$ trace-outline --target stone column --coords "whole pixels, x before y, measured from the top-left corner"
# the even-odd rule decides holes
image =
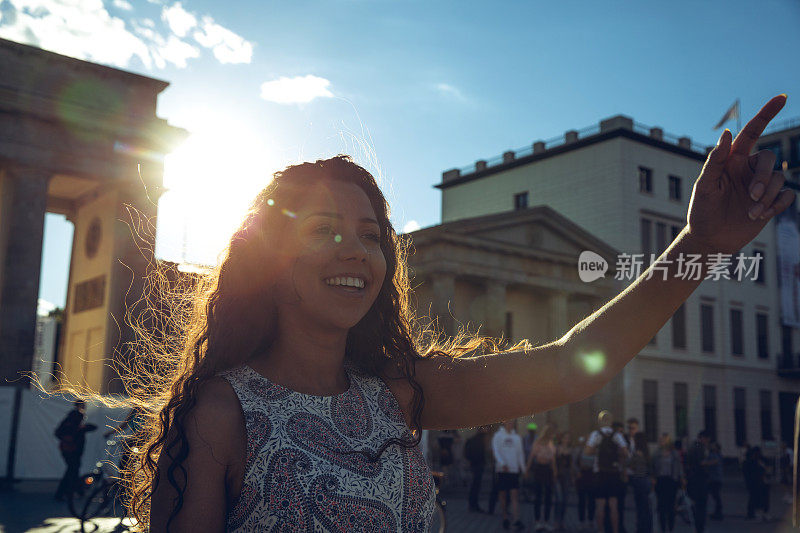
[[[549,336],[551,342],[560,338],[567,332],[569,327],[568,320],[568,294],[564,291],[555,291],[548,296]]]
[[[14,195],[12,201],[3,204],[9,207],[8,212],[0,213],[0,224],[8,225],[8,236],[6,248],[0,252],[4,272],[0,294],[0,380],[18,380],[20,371],[31,371],[32,365],[42,253],[44,221],[46,209],[47,189],[50,174],[34,168],[11,167],[6,170],[6,178],[10,187],[6,194]]]
[[[502,333],[507,337],[508,332],[504,332],[505,324],[506,302],[506,284],[495,280],[488,280],[486,286],[486,313],[483,331],[486,335],[497,337]]]
[[[455,334],[454,308],[453,310],[455,295],[455,276],[450,273],[435,273],[431,275],[432,293],[432,310],[433,318],[438,318],[439,328],[446,333],[450,335]]]

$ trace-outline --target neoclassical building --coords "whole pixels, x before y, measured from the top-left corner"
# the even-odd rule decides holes
[[[162,191],[163,157],[185,138],[186,131],[171,126],[156,115],[157,97],[169,84],[165,82],[0,39],[0,258],[0,381],[21,384],[20,373],[32,370],[45,212],[63,214],[74,226],[64,330],[59,353],[61,367],[69,380],[103,393],[117,391],[113,362],[124,362],[126,343],[133,338],[124,317],[140,297],[144,272],[153,259],[155,206]]]
[[[614,281],[616,250],[550,207],[542,205],[527,209],[461,219],[409,233],[414,250],[409,259],[418,315],[437,319],[441,329],[451,335],[463,328],[496,337],[502,336],[513,341],[527,339],[534,345],[545,344],[561,337],[575,324],[599,308],[616,294]],[[601,409],[621,410],[620,380],[615,380],[600,393],[582,402],[534,416],[537,422],[554,421],[563,429],[586,432],[593,428],[595,414]],[[610,268],[605,276],[590,283],[582,282],[578,275],[578,257],[585,250],[593,251],[605,259]]]

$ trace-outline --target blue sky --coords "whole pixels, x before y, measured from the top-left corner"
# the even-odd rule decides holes
[[[800,39],[800,3],[796,0],[749,1],[457,2],[372,0],[267,2],[80,0],[1,0],[0,36],[170,81],[159,101],[158,114],[175,125],[204,134],[212,147],[221,130],[231,142],[207,153],[212,176],[166,176],[176,204],[190,202],[208,225],[228,230],[244,201],[268,179],[269,173],[287,164],[347,152],[381,177],[398,229],[437,224],[440,217],[440,194],[432,186],[441,180],[441,172],[590,125],[618,113],[702,144],[714,144],[720,132],[711,129],[737,97],[745,120],[773,95],[787,92],[790,100],[776,121],[800,117],[800,71],[796,68]],[[69,226],[52,215],[47,218],[41,298],[64,305]],[[159,254],[175,259],[183,229],[166,206],[159,227]],[[206,262],[215,258],[195,223],[189,228],[188,261]],[[239,193],[218,221],[209,205],[222,189]],[[236,160],[233,171],[223,163]]]

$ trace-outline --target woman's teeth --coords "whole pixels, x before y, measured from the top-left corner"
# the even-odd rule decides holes
[[[361,278],[345,277],[333,277],[325,280],[325,283],[331,286],[345,286],[359,288],[364,288],[364,282]]]

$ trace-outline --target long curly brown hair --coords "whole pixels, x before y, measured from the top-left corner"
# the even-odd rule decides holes
[[[200,387],[222,371],[242,364],[256,353],[266,353],[276,339],[276,308],[272,299],[276,273],[270,267],[281,238],[304,199],[308,185],[331,180],[356,184],[367,194],[381,228],[380,245],[388,266],[379,294],[366,315],[347,333],[345,361],[368,375],[398,375],[407,380],[413,390],[411,438],[389,440],[374,454],[362,452],[375,461],[389,445],[418,446],[421,435],[420,417],[425,404],[423,390],[415,379],[415,362],[431,356],[459,357],[465,354],[499,351],[500,341],[464,332],[446,339],[429,319],[418,318],[409,304],[410,288],[406,259],[410,243],[392,228],[388,203],[372,175],[346,155],[295,165],[274,174],[274,178],[255,198],[241,225],[233,234],[215,269],[187,278],[160,266],[149,276],[149,293],[160,296],[146,298],[146,313],[127,319],[139,338],[135,351],[138,355],[128,362],[121,377],[131,398],[126,403],[137,409],[142,424],[139,439],[127,450],[131,457],[122,473],[129,511],[143,529],[149,526],[150,496],[161,481],[156,463],[163,452],[172,459],[165,476],[179,496],[167,524],[167,528],[182,507],[186,476],[183,464],[189,452],[184,420],[196,404]],[[509,349],[528,345],[523,342]]]

